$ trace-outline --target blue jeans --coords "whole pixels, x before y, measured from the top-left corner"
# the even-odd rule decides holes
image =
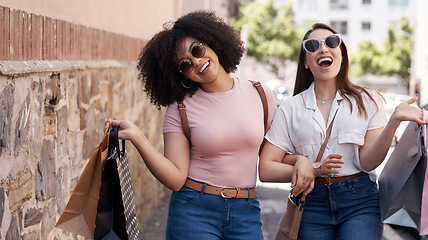
[[[378,240],[382,239],[383,229],[383,224],[381,220],[377,184],[373,182],[369,179],[368,174],[355,179],[333,184],[329,186],[319,185],[315,185],[314,189],[306,198],[305,206],[299,231],[299,235],[298,239],[303,240],[309,239],[312,240],[353,240],[351,239]]]
[[[220,196],[199,192],[186,187],[183,187],[180,191],[172,193],[170,200],[167,224],[166,235],[166,240],[212,240],[210,239],[236,240],[240,239],[245,240],[263,240],[261,217],[261,210],[258,198],[252,199],[248,198],[234,199],[226,199]]]

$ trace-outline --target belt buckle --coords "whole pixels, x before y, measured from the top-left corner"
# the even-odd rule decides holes
[[[236,198],[237,197],[239,192],[239,188],[225,187],[221,187],[220,196],[227,199],[234,198]],[[224,195],[223,190],[226,189],[236,189],[236,193],[235,197],[229,197]]]
[[[332,184],[331,181],[331,177],[326,177],[327,180],[328,178],[328,182],[323,185],[327,186],[330,186]]]

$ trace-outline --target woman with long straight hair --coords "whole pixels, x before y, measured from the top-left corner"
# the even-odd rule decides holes
[[[420,124],[427,124],[422,119],[422,110],[410,105],[418,100],[416,96],[400,104],[388,120],[384,108],[383,98],[378,92],[353,84],[348,78],[349,64],[348,53],[344,41],[336,31],[326,24],[316,23],[305,35],[302,42],[293,97],[282,103],[278,109],[270,129],[266,136],[267,141],[262,151],[260,163],[260,181],[286,182],[292,181],[293,190],[303,191],[306,198],[304,211],[299,231],[299,239],[323,240],[334,239],[382,239],[383,225],[381,220],[375,170],[385,158],[397,128],[402,121],[414,121]],[[320,162],[315,162],[322,144],[326,138],[327,128],[332,123],[331,134]],[[295,165],[293,170],[289,169],[288,164]],[[301,195],[292,199],[297,202]]]

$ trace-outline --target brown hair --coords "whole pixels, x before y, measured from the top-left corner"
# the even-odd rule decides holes
[[[352,113],[353,107],[350,100],[347,95],[354,97],[356,99],[358,108],[359,114],[364,114],[365,117],[367,117],[367,113],[362,97],[362,93],[363,93],[370,97],[371,100],[377,105],[373,98],[366,89],[360,86],[354,84],[350,81],[348,76],[349,68],[349,61],[347,49],[343,41],[342,40],[340,47],[342,54],[343,59],[338,75],[336,76],[337,86],[340,95],[350,104],[351,111]],[[296,95],[305,90],[308,89],[314,80],[312,72],[304,67],[306,54],[302,44],[300,50],[296,78],[293,95]],[[334,29],[326,24],[320,23],[315,23],[312,28],[308,30],[304,36],[303,40],[306,40],[310,34],[314,31],[318,29],[325,29],[330,31],[335,34],[338,33]]]

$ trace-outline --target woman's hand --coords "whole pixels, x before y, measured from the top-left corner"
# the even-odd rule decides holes
[[[334,153],[329,155],[328,155],[326,159],[325,160],[318,163],[313,163],[313,167],[315,171],[315,176],[318,177],[323,176],[327,176],[331,174],[339,174],[338,168],[341,168],[344,163],[342,159],[343,155],[341,154]]]
[[[414,103],[418,100],[417,96],[403,102],[396,107],[391,117],[391,120],[396,121],[398,125],[401,121],[413,121],[421,125],[427,124],[428,122],[427,120],[425,121],[422,120],[422,116],[423,112],[420,108],[410,105]]]
[[[105,121],[104,132],[106,132],[106,131],[110,125],[115,126],[119,126],[118,138],[126,140],[130,140],[132,141],[135,136],[135,134],[139,132],[140,131],[138,127],[133,123],[127,120],[115,120],[109,119]]]
[[[314,186],[314,174],[312,165],[309,159],[305,157],[302,156],[297,159],[293,169],[292,176],[292,184],[291,186],[292,188],[290,192],[295,196],[300,195],[298,194],[302,193],[306,196],[308,194],[313,190]]]

